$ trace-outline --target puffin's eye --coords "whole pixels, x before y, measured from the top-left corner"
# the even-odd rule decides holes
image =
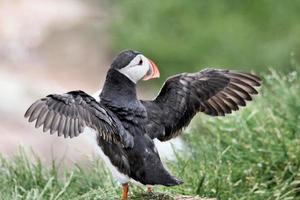
[[[141,59],[138,64],[138,65],[142,65],[143,64],[143,60]]]

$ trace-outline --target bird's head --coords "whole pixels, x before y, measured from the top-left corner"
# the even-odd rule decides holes
[[[145,80],[149,80],[154,78],[158,78],[160,75],[160,73],[157,67],[154,62],[139,52],[131,50],[125,50],[118,54],[114,59],[112,65],[111,63],[111,68],[116,70],[118,71],[129,78],[129,79],[135,83],[142,79]]]

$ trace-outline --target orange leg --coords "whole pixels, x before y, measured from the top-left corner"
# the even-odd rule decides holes
[[[128,196],[128,194],[129,188],[128,183],[124,183],[126,184],[122,184],[122,191],[121,200],[127,200]]]
[[[152,193],[152,187],[147,187],[147,191],[148,193]]]

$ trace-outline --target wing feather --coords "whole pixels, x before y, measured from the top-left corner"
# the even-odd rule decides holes
[[[29,110],[32,110],[32,112],[30,111],[26,114],[29,116],[29,122],[32,122],[37,119],[39,115],[42,108],[43,108],[43,104],[40,102],[35,102],[38,104],[35,104],[31,107],[33,108]]]
[[[118,143],[126,147],[133,147],[133,137],[125,129],[117,117],[108,109],[93,98],[82,91],[72,91],[62,95],[53,94],[34,102],[28,109],[25,114],[25,118],[29,118],[29,122],[36,121],[35,125],[36,129],[43,125],[43,132],[50,130],[50,134],[58,133],[58,136],[61,136],[73,138],[83,132],[84,128],[87,126],[97,131],[98,133],[105,141]]]
[[[63,133],[65,138],[67,138],[70,134],[69,135],[70,123],[70,118],[68,115],[66,118],[65,127]]]
[[[197,112],[203,112],[206,114],[213,116],[224,116],[237,110],[241,107],[246,106],[247,102],[252,100],[252,96],[258,94],[257,90],[254,88],[261,85],[261,81],[259,77],[251,74],[227,70],[206,69],[197,73],[187,74],[189,73],[180,74],[169,78],[165,83],[156,99],[152,101],[142,101],[147,110],[150,123],[148,130],[148,133],[151,138],[157,138],[163,141],[170,139],[179,135],[182,129],[187,126]],[[165,130],[160,133],[156,133],[155,130]]]
[[[54,118],[55,113],[54,112],[53,110],[50,110],[47,115],[45,119],[44,125],[43,128],[43,132],[45,132],[49,130],[51,125]]]
[[[59,124],[60,120],[60,114],[55,112],[54,110],[55,114],[56,113],[53,120],[51,124],[50,133],[50,134],[54,134],[58,129]]]
[[[46,107],[44,105],[40,112],[38,116],[36,121],[35,128],[38,128],[43,124],[48,111]]]
[[[61,118],[59,125],[58,132],[58,136],[62,136],[65,128],[66,116],[64,115],[62,115]]]

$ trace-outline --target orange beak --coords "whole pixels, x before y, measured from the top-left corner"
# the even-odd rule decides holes
[[[160,77],[160,73],[155,63],[150,59],[148,59],[150,64],[150,69],[146,76],[142,79],[146,81],[147,80],[148,80],[156,78],[159,78]]]

